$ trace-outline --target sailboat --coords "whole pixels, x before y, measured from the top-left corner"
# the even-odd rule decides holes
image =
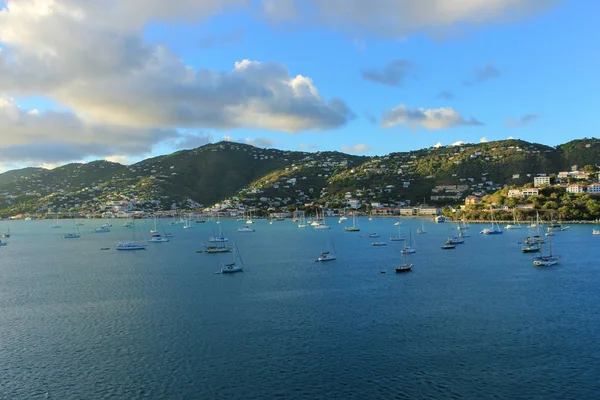
[[[151,235],[151,237],[148,241],[148,242],[153,243],[160,243],[169,242],[169,239],[166,237],[164,237],[155,229]]]
[[[192,220],[191,215],[188,215],[188,217],[185,221],[185,223],[183,227],[185,229],[193,229],[194,227],[193,223],[192,225]]]
[[[407,256],[408,252],[401,251],[404,256],[404,264],[396,266],[395,269],[396,273],[408,272],[411,271],[413,264],[408,264],[407,260]]]
[[[400,234],[400,226],[402,225],[398,225],[398,235],[393,237],[390,237],[390,241],[405,241],[405,237],[401,237]]]
[[[213,232],[213,236],[208,240],[211,242],[227,242],[228,240],[228,238],[223,236],[223,232],[222,227],[223,226],[219,225],[219,232],[218,236],[214,234],[214,230]]]
[[[117,250],[125,251],[136,250],[145,250],[147,246],[135,243],[135,237],[136,229],[134,225],[132,232],[132,241],[130,242],[121,242],[117,244],[116,249]]]
[[[322,218],[319,222],[318,220],[316,225],[314,225],[314,229],[330,229],[330,227],[326,224],[325,217],[325,213],[324,208],[322,214],[321,218]]]
[[[509,224],[505,226],[505,229],[513,230],[516,229],[520,229],[522,228],[516,216],[516,214],[514,210],[513,211],[513,224]]]
[[[238,232],[255,232],[255,229],[254,229],[247,225],[243,225],[238,228]]]
[[[56,229],[61,227],[58,222],[58,217],[55,217],[53,221],[53,226],[52,224],[51,228]]]
[[[424,224],[424,219],[422,219],[422,227],[417,229],[417,234],[426,234],[427,232],[425,231]]]
[[[76,224],[75,225],[75,220],[73,220],[73,230],[71,233],[67,233],[64,235],[63,236],[64,239],[71,239],[80,238],[80,233],[78,228]]]
[[[479,234],[490,235],[502,234],[503,232],[499,227],[496,221],[495,221],[493,209],[490,208],[490,214],[492,222],[492,224],[491,228],[487,228],[482,230]]]
[[[7,223],[7,228],[6,232],[3,232],[1,236],[3,238],[10,238],[10,226],[8,222]]]
[[[329,232],[328,231],[327,242],[327,251],[321,253],[321,255],[314,261],[319,262],[331,261],[336,260],[336,256],[331,254],[331,250],[330,243],[331,245],[331,240]]]
[[[252,224],[255,222],[252,219],[252,215],[250,210],[249,213],[249,217],[246,221],[246,224]]]
[[[302,212],[300,223],[297,225],[299,229],[300,228],[306,228],[308,225],[306,219],[305,214],[306,213]]]
[[[550,236],[549,243],[549,254],[546,256],[543,255],[543,251],[540,248],[540,251],[542,254],[541,256],[533,258],[533,262],[534,266],[552,266],[558,264],[559,260],[562,257],[559,255],[553,255],[552,252],[552,241]]]
[[[405,240],[404,246],[405,247],[401,250],[402,254],[411,254],[416,252],[416,248],[415,250],[412,246],[412,231],[410,228],[409,233],[409,245],[407,246]]]
[[[154,233],[157,232],[157,218],[158,217],[154,216],[154,228],[150,230],[150,233]]]
[[[240,254],[236,243],[234,241],[235,250],[233,253],[233,260],[231,263],[225,264],[222,266],[221,271],[222,274],[229,273],[242,272],[244,268],[244,264]],[[240,265],[236,265],[236,254],[240,261]]]
[[[371,210],[369,220],[370,221],[374,220],[373,219],[373,211]]]
[[[344,231],[347,232],[356,232],[360,231],[360,230],[356,216],[356,214],[357,213],[353,212],[353,222],[352,226],[348,226],[344,227]]]

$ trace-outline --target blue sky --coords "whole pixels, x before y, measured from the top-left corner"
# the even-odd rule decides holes
[[[371,155],[424,148],[440,143],[492,141],[512,137],[552,145],[596,134],[597,125],[593,110],[598,106],[599,34],[594,22],[600,6],[593,2],[544,0],[468,0],[444,10],[430,8],[433,0],[375,0],[369,3],[349,0],[341,13],[330,13],[326,5],[315,0],[216,0],[209,2],[174,0],[168,9],[156,0],[112,0],[113,6],[100,9],[78,0],[42,0],[34,7],[8,1],[0,17],[0,93],[0,126],[4,147],[0,147],[0,170],[28,165],[56,165],[68,162],[105,158],[126,163],[223,138],[269,147],[294,150],[335,150]],[[102,12],[108,23],[99,23]]]

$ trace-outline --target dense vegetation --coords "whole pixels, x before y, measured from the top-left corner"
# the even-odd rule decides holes
[[[143,207],[159,209],[206,206],[228,199],[235,199],[260,207],[273,206],[287,208],[310,203],[344,205],[350,195],[371,202],[394,205],[400,201],[431,204],[432,189],[437,185],[466,185],[468,189],[460,193],[463,197],[471,193],[491,194],[504,187],[531,183],[536,174],[553,174],[570,169],[574,165],[596,172],[596,160],[600,159],[600,139],[582,139],[563,144],[555,148],[519,140],[512,140],[424,149],[410,152],[394,152],[385,156],[369,157],[349,155],[337,152],[317,152],[313,153],[262,149],[234,142],[222,142],[145,160],[129,166],[103,161],[97,161],[85,164],[68,164],[54,169],[28,168],[0,173],[0,216],[12,215],[22,212],[43,212],[47,210],[85,210],[108,201],[137,199]],[[531,199],[539,210],[554,208],[564,218],[594,217],[596,213],[591,204],[581,205],[593,199],[567,201],[567,195],[557,193],[554,203],[538,205],[539,199]],[[457,201],[442,198],[437,204],[451,204]],[[474,214],[482,210],[468,210]]]

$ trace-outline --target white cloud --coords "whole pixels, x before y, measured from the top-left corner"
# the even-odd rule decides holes
[[[404,105],[401,104],[390,110],[385,111],[381,120],[380,127],[386,129],[401,125],[417,131],[420,127],[429,130],[435,130],[446,129],[457,126],[471,126],[484,125],[474,118],[466,120],[457,112],[452,107],[433,109],[417,108],[409,109]]]
[[[511,140],[516,139],[512,136],[510,136],[506,139],[509,140]]]
[[[527,114],[523,116],[515,119],[509,119],[506,121],[506,125],[510,127],[522,127],[527,125],[533,122],[539,118],[539,114]]]
[[[487,143],[488,141],[486,137],[482,137],[479,142],[480,143]]]
[[[36,113],[21,109],[13,99],[0,95],[0,162],[4,163],[20,161],[34,163],[56,163],[79,160],[88,157],[105,157],[117,154],[142,155],[150,153],[154,145],[163,141],[179,138],[180,133],[173,129],[140,128],[119,126],[107,124],[92,124],[68,112],[51,111]]]
[[[373,151],[371,147],[365,144],[357,144],[353,146],[349,146],[343,145],[341,147],[341,151],[345,153],[353,153],[355,154],[368,152]]]
[[[273,147],[274,143],[272,140],[262,137],[254,138],[250,138],[248,137],[243,140],[244,143],[263,148],[268,148]]]
[[[317,149],[318,147],[319,146],[312,144],[308,144],[302,143],[298,145],[298,147],[300,150],[304,150],[309,149],[307,150]]]
[[[107,161],[121,164],[126,165],[130,164],[131,162],[127,156],[121,155],[113,155],[103,158]]]
[[[432,147],[437,148],[443,147],[443,144],[440,142],[438,142]]]
[[[262,0],[263,10],[267,17],[275,21],[287,21],[295,19],[305,25],[310,24],[338,29],[348,33],[354,37],[359,36],[373,35],[381,37],[402,39],[411,34],[421,32],[436,34],[464,25],[476,25],[492,22],[518,19],[545,10],[560,2],[560,0],[468,0],[454,1],[432,0],[267,0]]]
[[[465,144],[468,144],[468,142],[458,141],[455,142],[450,145],[453,146],[461,146]]]
[[[180,18],[195,20],[236,5],[249,3],[244,0],[176,0],[168,2],[161,0],[109,0],[105,2],[70,0],[38,0],[31,2],[9,0],[6,9],[0,12],[0,40],[5,49],[0,55],[0,91],[24,95],[43,95],[69,107],[87,120],[132,127],[232,128],[266,129],[293,133],[305,130],[323,130],[340,127],[355,116],[342,99],[324,99],[311,79],[302,75],[290,75],[287,67],[280,63],[243,60],[236,63],[229,72],[192,68],[168,48],[151,44],[144,39],[144,27],[150,22]]]

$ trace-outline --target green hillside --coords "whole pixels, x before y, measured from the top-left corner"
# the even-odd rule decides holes
[[[594,138],[571,141],[555,148],[519,140],[511,140],[423,149],[409,152],[393,152],[387,155],[371,157],[350,155],[337,152],[301,152],[259,148],[234,142],[221,142],[145,160],[129,166],[103,161],[69,164],[54,169],[28,168],[0,173],[0,216],[24,212],[71,211],[102,211],[107,201],[126,201],[139,209],[162,210],[207,206],[227,200],[262,208],[286,208],[311,203],[327,203],[343,206],[349,197],[392,205],[400,201],[429,202],[433,195],[443,198],[450,193],[437,189],[436,185],[461,185],[461,196],[473,193],[491,193],[504,187],[531,183],[537,174],[555,174],[574,166],[591,171],[596,169],[600,155],[600,140]]]

